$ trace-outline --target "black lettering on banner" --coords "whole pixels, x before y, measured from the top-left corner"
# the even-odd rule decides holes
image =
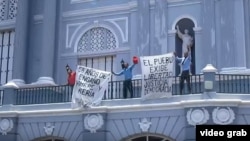
[[[156,64],[161,65],[168,65],[168,64],[173,62],[173,57],[158,57],[160,58],[155,58],[154,61],[154,65],[158,65]]]
[[[102,73],[99,74],[99,78],[102,79],[106,79],[108,75],[108,74],[100,72]]]
[[[144,79],[144,87],[143,85],[145,95],[149,94],[160,93],[171,93],[172,91],[172,83],[170,78],[174,75],[173,74],[172,70],[169,70],[169,65],[174,62],[174,57],[162,56],[151,59],[145,59],[141,61],[143,62],[142,64],[146,67],[143,69],[147,69],[147,73],[145,73],[143,77]]]
[[[196,141],[210,141],[214,139],[218,139],[221,141],[245,141],[249,140],[250,136],[250,125],[197,125],[195,129],[196,129]]]
[[[85,96],[94,97],[94,93],[92,89],[88,90],[88,89],[79,88],[78,90],[78,94],[79,92],[80,94]]]
[[[78,72],[79,72],[83,73],[85,70],[85,68],[80,66],[78,68]]]
[[[80,81],[76,81],[76,86],[79,87],[86,87],[87,86],[86,83],[84,83]]]
[[[164,72],[168,71],[168,66],[166,65],[156,65],[158,66],[153,66],[149,68],[151,74],[152,73]]]
[[[170,84],[169,83],[168,80],[164,79],[146,79],[148,80],[143,80],[145,81],[144,86],[144,91],[145,95],[150,94],[148,93],[161,92],[167,92],[167,93],[172,91],[172,87],[168,85]]]
[[[82,74],[79,74],[79,80],[82,81],[93,84],[98,85],[100,84],[100,79],[93,78]]]
[[[85,73],[87,75],[91,76],[95,78],[99,75],[99,72],[95,70],[91,69],[87,69]]]
[[[143,61],[143,65],[146,66],[153,66],[153,64],[149,61],[151,60],[146,59],[148,60],[143,59],[145,60],[141,60]]]

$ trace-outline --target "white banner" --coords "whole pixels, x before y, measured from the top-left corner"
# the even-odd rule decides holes
[[[142,72],[142,94],[141,92],[142,99],[150,99],[155,98],[168,97],[172,96],[172,84],[174,65],[174,61],[175,59],[173,53],[169,53],[167,54],[152,56],[148,56],[140,57]]]
[[[86,107],[99,105],[104,95],[105,91],[108,92],[108,83],[110,79],[112,73],[87,67],[78,65],[76,72],[76,82],[73,89],[72,100],[72,108],[83,107],[88,106]]]

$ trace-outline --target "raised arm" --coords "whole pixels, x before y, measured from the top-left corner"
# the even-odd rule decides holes
[[[132,70],[136,64],[134,64],[130,66],[129,67],[128,69]]]
[[[179,38],[183,39],[183,34],[180,32],[179,27],[177,24],[177,34]]]
[[[119,76],[123,74],[123,69],[121,72],[117,73],[116,73],[112,71],[112,75],[113,74],[117,76]]]

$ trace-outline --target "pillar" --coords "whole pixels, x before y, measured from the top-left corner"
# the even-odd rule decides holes
[[[53,86],[54,82],[53,78],[54,60],[55,40],[56,22],[56,18],[57,0],[44,0],[44,12],[43,31],[43,39],[42,37],[43,43],[42,41],[43,44],[41,54],[42,52],[41,65],[41,69],[40,76],[42,77],[38,78],[38,79],[37,83],[41,83],[52,84]]]
[[[203,54],[204,50],[204,48],[201,42],[202,42],[201,30],[203,30],[199,27],[195,27],[194,29],[193,27],[195,39],[195,58],[192,58],[195,63],[194,62],[195,66],[195,70],[196,74],[200,74],[202,69],[205,65],[204,59],[201,58],[205,58],[203,57],[208,56]]]

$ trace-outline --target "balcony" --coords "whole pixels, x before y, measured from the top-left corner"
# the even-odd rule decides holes
[[[63,103],[70,102],[71,100],[72,88],[66,85],[59,86],[52,86],[30,87],[24,87],[16,89],[4,89],[0,91],[0,103],[1,105],[5,104],[22,105],[41,104],[58,103]],[[184,85],[184,95],[191,95],[200,94],[206,91],[205,81],[209,81],[208,79],[214,78],[213,85],[214,85],[214,89],[217,93],[232,94],[250,94],[250,75],[228,74],[214,74],[213,77],[207,78],[203,73],[198,75],[192,75],[191,80],[192,94],[188,93],[186,83]],[[123,81],[113,81],[109,82],[109,86],[102,100],[124,99],[122,93]],[[133,82],[134,98],[140,98],[141,94],[142,80],[140,79],[134,79]],[[172,87],[172,96],[179,96],[179,87],[180,77],[174,77]],[[10,101],[7,104],[6,101]]]

